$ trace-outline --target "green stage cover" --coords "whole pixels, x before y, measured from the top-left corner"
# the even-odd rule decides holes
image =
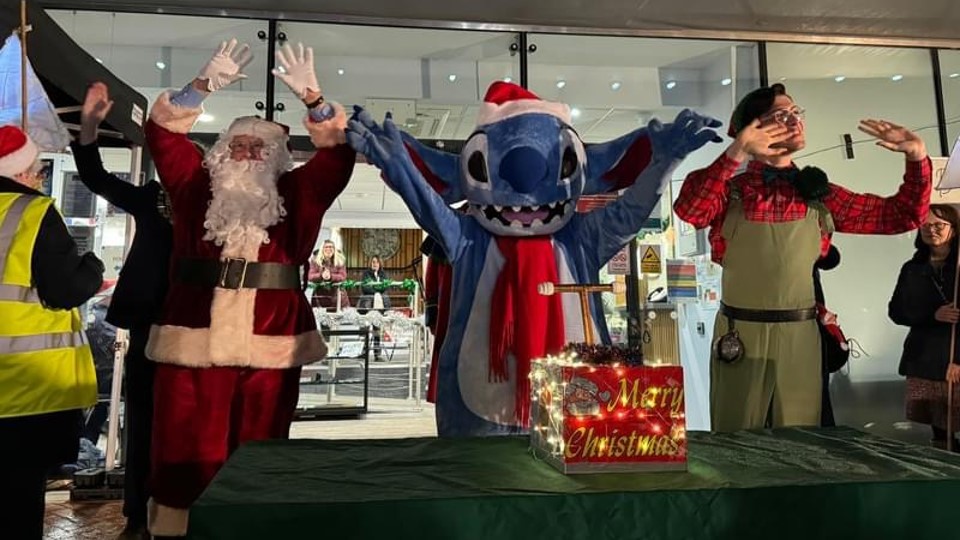
[[[746,538],[935,539],[960,538],[955,519],[960,498],[960,455],[881,438],[848,428],[812,429],[793,428],[724,434],[689,433],[689,472],[597,474],[566,476],[531,455],[526,437],[472,439],[320,440],[271,441],[246,445],[236,452],[190,512],[190,539],[309,539],[518,539],[741,539]]]

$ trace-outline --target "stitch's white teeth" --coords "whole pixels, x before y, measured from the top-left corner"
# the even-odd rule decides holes
[[[530,225],[532,227],[536,227],[541,226],[543,225],[543,221],[541,219],[537,218],[532,221]]]
[[[494,205],[494,207],[497,212],[501,212],[503,210],[503,206],[501,205]]]
[[[524,227],[523,223],[518,220],[512,220],[509,227],[521,229]]]
[[[512,210],[516,212],[520,212],[522,210],[522,206],[520,206],[514,205],[513,207],[512,205]]]

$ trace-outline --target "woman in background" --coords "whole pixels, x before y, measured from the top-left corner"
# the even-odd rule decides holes
[[[916,251],[912,259],[903,264],[895,290],[889,304],[889,317],[897,324],[909,327],[898,372],[906,377],[906,418],[914,422],[930,425],[933,433],[932,445],[941,448],[946,448],[948,432],[952,438],[958,430],[960,395],[954,386],[953,425],[947,427],[947,382],[960,383],[960,365],[949,362],[950,354],[951,332],[955,332],[960,313],[953,303],[958,241],[957,229],[960,223],[957,212],[951,205],[930,205],[930,211],[915,240]],[[959,448],[955,437],[953,448]]]
[[[362,314],[371,309],[382,310],[391,308],[389,296],[375,285],[389,280],[382,268],[381,261],[378,256],[372,256],[369,261],[369,268],[363,272],[361,289],[363,294],[358,302],[358,309]],[[383,330],[379,327],[373,327],[373,349],[375,356],[375,361],[382,361],[381,334]]]
[[[314,307],[332,308],[336,311],[350,307],[349,299],[345,291],[335,285],[346,280],[347,276],[345,258],[336,248],[332,241],[328,240],[323,242],[319,255],[315,259],[310,261],[310,267],[308,275],[308,281],[322,284],[314,289],[313,302]]]

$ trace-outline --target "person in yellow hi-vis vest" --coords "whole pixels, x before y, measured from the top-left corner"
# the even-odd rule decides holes
[[[49,470],[77,458],[83,409],[94,405],[98,397],[93,357],[84,333],[78,308],[93,296],[101,286],[104,266],[91,252],[81,256],[51,198],[38,191],[40,171],[37,146],[19,129],[8,125],[0,128],[0,464],[0,537],[31,540],[42,538],[46,480]]]

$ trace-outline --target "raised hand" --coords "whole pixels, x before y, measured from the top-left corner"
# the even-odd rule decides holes
[[[779,123],[763,126],[760,120],[754,120],[751,124],[740,131],[735,140],[730,146],[727,152],[728,157],[737,161],[744,161],[751,156],[760,157],[773,157],[786,154],[789,150],[785,148],[773,148],[772,146],[787,140],[792,134],[790,128]]]
[[[315,73],[313,48],[304,47],[302,43],[298,43],[298,49],[296,53],[290,44],[286,44],[282,49],[276,52],[276,57],[279,67],[272,70],[273,75],[282,81],[295,94],[302,100],[306,101],[311,94],[320,94],[320,87]]]
[[[241,70],[252,61],[253,56],[247,43],[237,48],[238,41],[234,38],[227,42],[222,42],[219,48],[208,62],[201,70],[196,79],[206,81],[206,91],[213,92],[225,87],[247,77]]]
[[[668,156],[673,159],[683,159],[690,153],[702,147],[709,142],[721,142],[722,140],[713,128],[720,127],[721,122],[716,119],[698,114],[688,109],[683,109],[672,123],[664,125],[654,118],[648,125],[654,156]]]
[[[866,119],[860,121],[859,130],[878,139],[876,144],[890,150],[904,153],[911,161],[918,161],[926,158],[927,154],[924,141],[912,131],[901,126],[884,120]]]
[[[81,110],[81,122],[80,143],[84,145],[91,144],[96,140],[98,127],[105,119],[109,113],[113,105],[113,101],[109,99],[109,93],[108,88],[103,82],[95,82],[88,89]]]

